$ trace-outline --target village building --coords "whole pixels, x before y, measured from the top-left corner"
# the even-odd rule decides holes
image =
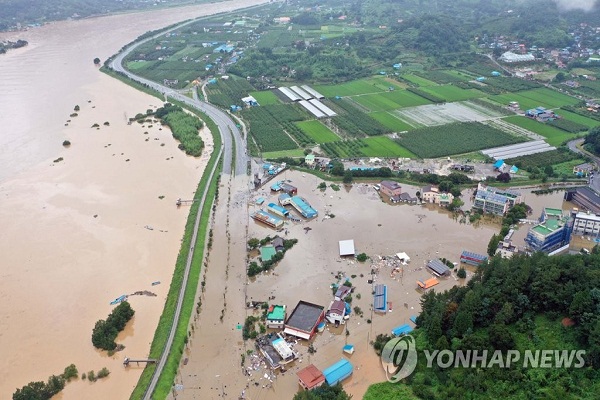
[[[258,338],[256,344],[259,350],[266,360],[272,369],[278,369],[284,365],[288,364],[297,359],[298,355],[284,339],[284,338],[277,334],[272,333],[265,336]]]
[[[352,375],[353,371],[353,365],[347,360],[343,359],[329,367],[324,370],[323,373],[328,384],[328,385],[333,386]]]
[[[351,287],[344,285],[342,285],[338,287],[334,296],[334,299],[339,301],[343,300],[351,293],[352,289]]]
[[[479,183],[472,208],[481,210],[485,213],[500,215],[504,215],[511,207],[522,202],[523,201],[523,197],[520,192],[512,191],[514,190],[496,188]]]
[[[310,340],[315,334],[317,330],[317,326],[323,321],[325,316],[324,307],[319,305],[303,301],[299,301],[299,302],[290,315],[284,325],[284,333],[290,335],[303,339]]]
[[[445,276],[450,275],[450,270],[441,260],[437,259],[433,259],[428,261],[426,265],[428,269],[432,271],[436,276]]]
[[[564,215],[561,209],[545,208],[543,211],[538,224],[532,227],[529,231],[525,239],[527,246],[527,250],[534,252],[541,251],[541,252],[550,253],[569,244],[572,231],[572,226],[570,222],[569,217]]]
[[[313,154],[309,154],[305,156],[305,160],[304,160],[306,165],[309,166],[313,166],[315,163],[315,155]]]
[[[266,319],[266,324],[267,328],[278,329],[283,329],[286,316],[286,305],[271,305],[268,309]]]
[[[576,212],[574,218],[573,229],[572,233],[578,235],[583,235],[590,236],[596,238],[600,236],[600,216],[589,212]]]
[[[398,196],[402,193],[400,184],[396,182],[384,180],[380,182],[380,192],[390,197]]]
[[[418,202],[417,198],[412,196],[408,193],[407,192],[403,192],[398,196],[394,196],[390,197],[390,201],[393,203],[398,203],[402,202],[405,203],[414,204]]]
[[[565,192],[564,199],[572,202],[581,208],[595,214],[600,214],[600,197],[592,188],[588,187],[579,187],[577,188],[569,189]]]
[[[428,203],[436,204],[446,206],[453,202],[454,196],[450,193],[440,191],[438,186],[434,185],[430,185],[422,188],[421,193],[421,198],[423,202]]]
[[[343,241],[339,241],[339,256],[343,257],[346,256],[353,256],[355,255],[355,251],[354,240],[341,240]]]
[[[374,311],[378,313],[387,313],[388,309],[387,298],[387,285],[383,284],[376,284],[374,291],[374,301],[373,303]]]
[[[503,258],[512,258],[515,254],[519,254],[520,252],[521,251],[517,247],[513,245],[511,240],[507,241],[503,240],[498,243],[498,246],[495,253],[494,254],[499,255]]]
[[[272,240],[272,244],[276,251],[279,252],[283,251],[285,250],[284,241],[282,237],[277,236]]]
[[[325,377],[321,371],[317,367],[311,364],[297,372],[297,375],[299,380],[299,384],[303,389],[307,390],[311,390],[320,386],[325,382]]]
[[[488,256],[479,254],[464,250],[461,254],[460,258],[460,262],[475,266],[479,266],[482,264],[486,263],[488,260]]]
[[[500,56],[499,60],[503,62],[510,63],[531,62],[535,61],[535,57],[531,54],[530,53],[524,54],[517,54],[510,51],[507,51]]]
[[[344,300],[333,300],[330,304],[328,311],[326,313],[325,317],[327,321],[337,326],[345,323],[344,318],[346,315],[346,306]]]
[[[274,216],[262,210],[258,210],[250,216],[255,220],[263,223],[273,228],[277,229],[281,229],[284,223],[281,219]]]

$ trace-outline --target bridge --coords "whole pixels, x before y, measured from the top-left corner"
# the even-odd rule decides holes
[[[123,364],[126,367],[130,365],[128,364],[135,362],[139,367],[139,363],[144,363],[148,364],[152,363],[156,363],[158,361],[155,359],[130,359],[129,357],[125,357]]]

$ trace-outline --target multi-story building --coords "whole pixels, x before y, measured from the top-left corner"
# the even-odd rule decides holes
[[[545,208],[538,224],[532,227],[529,231],[525,239],[529,252],[541,251],[546,253],[550,253],[568,244],[570,240],[572,229],[572,220],[567,216],[563,214],[562,210],[549,208]]]
[[[496,188],[484,185],[480,183],[478,186],[474,201],[473,208],[482,210],[485,213],[489,213],[499,215],[503,215],[513,206],[522,202],[523,198],[522,194],[513,190]]]
[[[401,185],[397,182],[384,180],[380,182],[380,192],[390,197],[398,196],[402,193],[401,189]]]
[[[574,213],[573,234],[581,235],[585,235],[595,237],[600,237],[600,216],[592,213],[586,212],[578,212]]]
[[[600,196],[594,190],[589,187],[578,187],[566,191],[564,197],[565,200],[570,201],[580,207],[593,213],[600,214]]]

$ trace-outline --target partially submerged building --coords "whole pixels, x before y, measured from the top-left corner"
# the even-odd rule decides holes
[[[299,380],[299,384],[303,389],[307,390],[311,390],[320,386],[325,382],[325,377],[321,371],[317,367],[311,364],[297,372],[297,375]]]
[[[589,212],[574,212],[573,234],[590,236],[596,238],[600,236],[600,216]]]
[[[335,301],[336,300],[343,300],[351,293],[352,289],[351,287],[344,285],[342,285],[338,287],[334,296]]]
[[[297,188],[283,181],[278,181],[271,185],[271,190],[275,192],[282,192],[292,196],[297,194]]]
[[[435,275],[440,276],[446,276],[450,274],[450,269],[441,260],[437,259],[433,259],[428,261],[426,265],[428,269],[432,271]]]
[[[293,361],[298,358],[298,355],[284,339],[278,334],[269,334],[265,336],[257,339],[256,345],[269,364],[272,369],[277,369]]]
[[[330,304],[325,316],[326,320],[330,323],[337,325],[345,323],[344,318],[346,315],[346,303],[342,300],[333,300]]]
[[[283,329],[286,316],[286,305],[271,305],[268,309],[266,319],[266,324],[267,328],[278,329]]]
[[[402,193],[400,184],[394,181],[390,181],[384,180],[380,182],[380,192],[388,196],[389,197],[393,197],[398,196]]]
[[[421,280],[417,280],[416,282],[418,287],[423,290],[427,290],[438,284],[439,284],[439,280],[434,277],[431,278],[423,281]]]
[[[281,206],[277,204],[273,203],[269,203],[267,206],[267,211],[271,214],[276,215],[283,218],[288,216],[290,211]]]
[[[507,211],[515,205],[521,203],[523,199],[522,193],[508,189],[502,189],[484,185],[479,183],[472,208],[481,210],[485,213],[500,215],[504,215]]]
[[[323,306],[303,301],[299,301],[299,302],[290,315],[284,325],[284,333],[295,336],[302,339],[310,340],[314,335],[320,322],[324,320],[325,315]]]
[[[342,359],[324,370],[323,373],[328,384],[328,385],[333,386],[352,375],[353,371],[353,366],[347,359]]]
[[[341,257],[346,256],[353,256],[355,255],[355,251],[354,240],[341,240],[343,241],[339,241],[339,254]]]
[[[283,206],[287,205],[291,205],[297,212],[305,218],[310,219],[316,217],[318,213],[305,199],[299,196],[280,195],[278,201]]]
[[[488,256],[475,253],[469,251],[463,250],[460,257],[460,262],[465,263],[470,265],[479,266],[487,262],[488,260]]]
[[[587,210],[591,212],[596,214],[600,214],[600,195],[590,187],[577,187],[579,188],[568,189],[565,193],[564,199],[572,202],[584,210]]]
[[[436,185],[430,185],[422,188],[421,193],[421,198],[423,202],[431,203],[446,206],[453,202],[454,196],[450,193],[440,191]]]
[[[409,324],[406,324],[402,325],[392,329],[392,335],[397,337],[411,333],[413,329]]]
[[[374,297],[373,308],[375,312],[380,313],[387,313],[388,309],[387,300],[387,285],[383,284],[376,284],[374,290]]]
[[[561,209],[545,208],[538,224],[530,228],[525,240],[529,251],[535,252],[540,251],[550,253],[569,244],[572,231],[572,223],[567,215],[563,214]]]
[[[262,210],[259,210],[250,215],[255,220],[263,223],[273,228],[277,229],[281,229],[283,227],[284,221]]]

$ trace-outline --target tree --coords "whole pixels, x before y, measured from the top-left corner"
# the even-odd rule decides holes
[[[466,272],[467,271],[463,268],[460,268],[457,272],[457,277],[461,279],[465,279],[467,275]]]
[[[334,386],[330,386],[325,383],[325,384],[317,388],[311,390],[298,392],[293,398],[293,400],[351,400],[351,396],[346,393],[340,383]]]
[[[356,256],[357,261],[361,262],[365,262],[368,258],[368,257],[365,253],[361,253]]]
[[[352,183],[353,179],[352,171],[348,170],[345,170],[344,172],[343,179],[343,183],[348,184]]]
[[[247,243],[249,249],[256,249],[260,243],[260,240],[256,238],[250,238]]]
[[[489,241],[487,249],[487,253],[490,257],[494,256],[498,247],[501,237],[500,235],[494,234],[493,234]]]
[[[100,65],[101,61],[100,58],[96,57],[93,61],[96,66],[99,65]]]
[[[503,172],[505,173],[501,173],[496,177],[496,181],[507,183],[511,180],[511,177],[509,173]]]
[[[564,72],[560,72],[555,76],[554,81],[558,83],[563,82],[565,81],[566,77],[565,73]]]

